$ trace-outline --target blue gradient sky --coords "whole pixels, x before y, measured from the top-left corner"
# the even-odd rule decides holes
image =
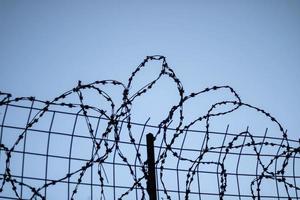
[[[290,138],[298,139],[300,135],[299,113],[300,81],[300,1],[293,0],[277,1],[265,0],[215,1],[154,1],[150,2],[132,1],[112,1],[108,3],[104,1],[30,1],[0,0],[0,91],[11,93],[15,96],[33,96],[45,100],[51,99],[76,86],[78,79],[85,83],[106,79],[115,79],[126,83],[130,74],[146,56],[160,54],[166,56],[170,67],[174,69],[184,86],[187,94],[215,85],[230,85],[240,94],[242,101],[264,109],[278,119],[287,130]],[[151,116],[150,124],[156,125],[166,116],[171,105],[178,103],[175,88],[164,79],[157,90],[135,102],[131,117],[133,121],[143,123]],[[277,129],[273,132],[274,125],[260,115],[251,111],[241,109],[235,114],[230,115],[228,120],[222,118],[210,130],[217,131],[225,131],[227,124],[230,123],[229,131],[244,131],[250,124],[250,133],[263,135],[265,128],[269,128],[268,136],[280,137]],[[227,99],[226,92],[204,96],[185,107],[184,113],[187,121],[206,113],[210,105],[221,99]],[[39,156],[26,156],[25,175],[44,177],[43,158]],[[47,140],[43,134],[28,133],[26,151],[40,152],[45,150]],[[49,164],[49,178],[59,179],[66,174],[67,160],[53,160]],[[139,88],[153,77],[160,69],[159,63],[152,62],[136,81],[134,87]],[[50,154],[63,156],[68,150],[68,143],[55,135],[51,137]],[[74,120],[58,115],[54,122],[53,131],[62,131],[71,132]],[[78,139],[73,152],[75,157],[89,157],[92,143],[85,143]],[[188,137],[184,148],[198,149],[203,136],[196,133]],[[10,111],[5,123],[17,123],[28,116],[24,113]],[[257,161],[244,156],[243,173],[252,173]],[[216,193],[216,183],[212,177],[203,175],[204,188]],[[50,193],[49,199],[65,198],[65,187],[58,188]],[[13,172],[21,171],[21,157],[14,157]],[[275,184],[266,183],[264,192],[276,195]],[[50,118],[45,117],[45,124],[38,122],[37,127],[48,131]],[[15,141],[11,132],[6,132],[4,140],[11,143]],[[126,173],[120,170],[120,181],[127,183]],[[78,199],[89,199],[89,192],[81,192]],[[176,186],[174,175],[167,179],[169,185]],[[87,96],[92,103],[102,104],[97,101],[97,96]],[[81,135],[85,133],[82,124],[78,129]],[[236,187],[232,184],[233,190],[227,193],[236,193]],[[121,93],[114,92],[114,97],[121,97]],[[235,159],[229,161],[235,169]],[[220,138],[216,137],[213,144],[220,142]],[[124,152],[131,155],[128,147]],[[217,157],[207,157],[211,161]],[[186,157],[196,156],[190,153]],[[2,163],[0,171],[5,169]],[[156,131],[148,128],[147,132]],[[249,183],[243,185],[248,189]],[[80,167],[78,162],[74,167]]]
[[[12,93],[16,96],[36,96],[43,99],[50,99],[71,88],[80,80],[86,83],[96,80],[113,79],[124,81],[146,55],[161,54],[167,57],[168,62],[182,81],[187,91],[199,90],[211,85],[230,85],[238,91],[244,101],[258,106],[271,112],[285,127],[293,137],[299,138],[300,123],[298,115],[300,111],[299,101],[300,93],[299,81],[300,73],[300,1],[225,1],[184,1],[143,2],[133,1],[121,2],[87,1],[28,1],[0,0],[0,85],[1,91]]]

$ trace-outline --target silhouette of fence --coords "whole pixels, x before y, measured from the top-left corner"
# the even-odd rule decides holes
[[[299,141],[287,137],[287,132],[273,116],[264,110],[241,101],[239,95],[229,86],[215,86],[186,95],[181,83],[163,56],[148,56],[129,77],[127,85],[115,80],[96,81],[90,84],[83,84],[79,82],[77,86],[50,101],[45,101],[32,97],[13,98],[9,93],[0,93],[0,145],[0,198],[11,199],[203,199],[299,199],[300,182],[299,159]],[[165,118],[157,125],[149,125],[149,120],[142,124],[132,121],[131,111],[135,101],[153,88],[162,77],[167,77],[174,82],[177,87],[179,99],[178,103],[171,107]],[[252,110],[270,121],[281,135],[275,136],[266,129],[263,134],[252,133],[248,127],[243,131],[229,131],[229,126],[222,132],[212,131],[212,118],[220,118],[242,108]],[[184,106],[189,101],[207,93],[222,90],[229,91],[234,99],[219,101],[212,104],[205,114],[187,122],[185,120]],[[132,83],[136,76],[150,60],[162,61],[161,72],[150,82],[131,94]],[[104,89],[111,86],[122,88],[122,100],[118,108],[115,101]],[[83,92],[93,91],[109,105],[94,106],[94,102],[86,104],[87,98],[93,97]],[[204,125],[203,131],[193,127],[200,123]],[[154,144],[151,149],[151,140]],[[220,107],[226,109],[220,111]]]

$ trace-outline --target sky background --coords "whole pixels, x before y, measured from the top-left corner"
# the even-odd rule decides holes
[[[42,99],[50,99],[71,88],[81,79],[84,83],[105,79],[115,79],[125,82],[130,74],[141,61],[148,55],[160,54],[166,56],[168,62],[182,81],[187,91],[192,92],[214,85],[229,85],[236,89],[244,101],[259,106],[274,114],[293,135],[299,136],[300,125],[298,115],[300,111],[299,101],[300,93],[299,83],[300,71],[300,2],[291,0],[283,1],[208,1],[187,1],[183,2],[175,1],[151,2],[129,1],[125,2],[83,1],[11,1],[0,0],[0,81],[1,91],[9,92],[16,96],[36,96]]]
[[[187,93],[200,90],[215,85],[230,85],[238,92],[244,102],[260,107],[273,114],[283,125],[293,139],[299,139],[300,124],[299,119],[300,107],[299,103],[300,95],[299,79],[300,73],[300,1],[293,0],[279,1],[254,0],[250,1],[184,1],[154,1],[150,2],[132,1],[106,1],[26,1],[0,0],[0,91],[11,93],[15,96],[35,96],[40,99],[49,100],[74,87],[80,79],[84,83],[107,79],[115,79],[126,83],[130,74],[143,60],[146,56],[159,54],[166,56],[169,65],[181,80]],[[145,96],[149,99],[137,103],[135,121],[143,123],[151,115],[150,125],[161,121],[168,109],[163,112],[162,109],[175,103],[177,97],[166,80],[153,95]],[[185,115],[198,116],[197,110],[206,109],[205,104],[209,104],[210,99],[227,98],[226,94],[220,93],[214,96],[210,96],[207,101],[200,101],[187,108]],[[141,86],[153,77],[160,69],[159,63],[151,63],[136,81]],[[247,118],[248,114],[232,116],[231,128],[237,123],[246,128],[248,122],[242,123],[240,119]],[[270,125],[262,121],[257,124],[263,130]],[[227,121],[219,128],[225,132]],[[262,118],[253,115],[258,121]]]

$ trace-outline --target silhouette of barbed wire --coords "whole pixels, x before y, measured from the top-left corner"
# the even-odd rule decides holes
[[[59,183],[68,183],[68,199],[75,199],[83,183],[83,179],[89,169],[96,167],[100,190],[98,197],[102,199],[123,199],[131,193],[140,192],[140,199],[147,199],[146,183],[148,176],[147,160],[143,157],[142,149],[146,145],[141,141],[146,127],[155,128],[154,137],[157,145],[155,147],[158,153],[155,163],[157,168],[159,185],[162,199],[172,199],[170,193],[174,192],[168,187],[165,176],[166,170],[173,170],[179,173],[179,162],[189,163],[185,172],[184,189],[177,173],[177,192],[179,200],[183,194],[185,199],[190,199],[191,195],[198,194],[201,200],[201,190],[195,192],[192,185],[199,180],[198,176],[203,166],[216,166],[215,174],[218,181],[216,187],[218,191],[211,194],[219,199],[224,199],[227,195],[241,199],[245,197],[254,199],[269,198],[277,198],[298,199],[299,184],[296,184],[300,178],[297,174],[295,163],[300,150],[299,142],[288,138],[287,132],[275,117],[261,108],[243,102],[237,92],[231,87],[226,85],[209,87],[197,92],[186,94],[181,82],[174,72],[168,65],[164,56],[156,55],[146,57],[142,63],[135,69],[128,79],[127,84],[114,80],[106,80],[85,84],[79,81],[77,86],[49,101],[40,100],[34,97],[21,97],[13,98],[11,94],[0,92],[0,106],[3,110],[1,128],[0,151],[6,153],[1,155],[0,159],[5,161],[0,179],[0,193],[4,192],[6,184],[14,193],[7,198],[24,199],[24,187],[32,192],[26,199],[47,199],[46,190]],[[21,153],[23,157],[22,172],[21,176],[17,176],[12,169],[12,159],[17,147],[26,142],[26,136],[30,130],[34,130],[35,125],[48,113],[52,113],[46,154],[36,154],[36,156],[46,156],[46,169],[48,165],[49,144],[51,129],[56,113],[75,116],[74,127],[72,133],[68,133],[73,141],[75,137],[75,129],[78,117],[83,117],[88,128],[89,136],[85,136],[92,142],[92,155],[84,160],[85,164],[77,169],[72,171],[70,167],[72,146],[71,144],[68,160],[69,160],[68,173],[58,179],[52,180],[47,179],[47,168],[43,185],[34,186],[24,180],[24,157],[26,153],[24,144]],[[259,137],[247,130],[233,135],[230,141],[226,144],[225,139],[228,133],[219,133],[224,136],[222,145],[218,146],[211,145],[211,135],[216,133],[211,131],[211,119],[227,115],[242,108],[246,108],[254,111],[276,125],[282,136],[274,138],[279,142],[267,141],[268,136]],[[157,125],[153,126],[148,125],[148,121],[143,124],[133,122],[131,114],[135,101],[153,88],[162,77],[166,77],[176,85],[179,98],[179,102],[171,107],[166,118]],[[225,100],[212,104],[205,114],[186,124],[185,121],[184,106],[191,99],[198,98],[204,94],[222,90],[229,92],[234,100]],[[121,186],[115,183],[115,172],[113,176],[114,182],[111,186],[115,192],[108,197],[106,192],[108,179],[104,165],[109,162],[109,157],[113,157],[113,165],[119,165],[126,166],[127,172],[132,179],[133,183],[124,187],[126,191],[117,196],[115,190]],[[244,148],[252,149],[257,160],[255,173],[245,175],[254,176],[249,185],[251,195],[241,194],[238,170],[240,158],[247,155],[242,152]],[[200,132],[204,134],[201,149],[192,149],[197,157],[193,158],[183,155],[183,151],[190,151],[183,147],[187,133],[191,132],[193,125],[201,122],[205,123],[205,130]],[[133,85],[133,81],[139,72],[145,68],[149,61],[161,61],[161,70],[154,79],[132,94],[130,93]],[[8,126],[4,123],[10,106],[29,110],[28,121],[24,127]],[[225,161],[238,150],[236,168],[237,186],[236,194],[227,194],[229,172],[226,167]],[[85,91],[93,91],[109,104],[108,108],[97,107],[86,103]],[[122,88],[122,103],[118,108],[113,99],[104,89],[108,86]],[[262,195],[262,183],[266,180],[273,180],[276,184],[277,195],[271,196]],[[20,131],[16,140],[9,146],[3,142],[4,128],[11,128]],[[269,155],[269,161],[265,164],[261,151],[263,147],[270,147],[276,149],[276,155]],[[219,154],[218,160],[205,161],[204,157],[211,153]],[[133,129],[136,126],[144,127],[139,138],[135,135]],[[127,155],[127,150],[124,144],[130,144],[134,149],[134,155]],[[292,176],[287,176],[288,166],[292,161],[293,165]],[[68,102],[67,98],[75,94],[78,102]],[[177,168],[167,168],[168,162],[177,162]],[[168,126],[174,122],[176,113],[178,122],[173,129]],[[103,131],[98,130],[100,121],[105,122],[105,126]],[[177,138],[182,138],[181,148],[176,147],[175,143],[180,139]],[[279,184],[284,187],[285,195],[279,192]],[[96,127],[92,124],[91,119],[98,119]],[[216,110],[223,107],[228,109],[221,112]],[[278,164],[280,158],[284,158],[279,168]],[[121,163],[115,161],[116,156],[120,159]],[[31,106],[24,106],[25,102],[29,102]],[[91,188],[96,184],[88,183]],[[121,140],[125,136],[129,141]],[[70,180],[76,176],[76,182]],[[122,132],[125,128],[127,136]],[[71,183],[75,185],[71,191]],[[134,157],[134,162],[129,161]],[[40,107],[34,107],[37,103]],[[41,163],[33,163],[37,166]],[[246,143],[246,138],[250,140]],[[291,141],[295,145],[290,145]],[[260,173],[258,169],[263,169]],[[239,142],[240,138],[243,142]]]

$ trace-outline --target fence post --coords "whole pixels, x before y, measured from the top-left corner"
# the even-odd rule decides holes
[[[155,172],[154,147],[154,138],[152,134],[150,133],[146,135],[147,139],[147,158],[148,170],[147,189],[149,195],[149,199],[152,200],[157,200],[156,193],[156,176]]]

